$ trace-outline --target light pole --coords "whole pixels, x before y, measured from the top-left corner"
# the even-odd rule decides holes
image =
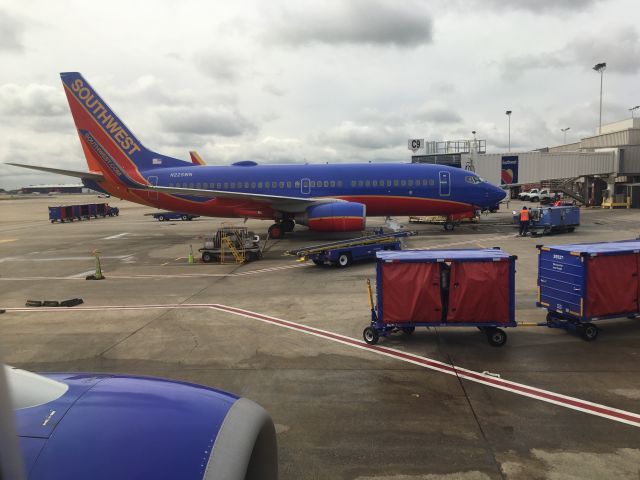
[[[595,65],[593,68],[596,72],[600,73],[601,77],[600,88],[600,106],[599,125],[599,129],[598,133],[601,134],[602,118],[602,103],[603,81],[603,74],[605,70],[607,65],[606,62],[602,62]]]
[[[640,105],[633,107],[629,109],[628,109],[631,113],[631,117],[633,120],[634,116],[634,111],[640,108]]]
[[[511,110],[507,110],[505,113],[508,117],[508,152],[510,152],[510,117],[512,113],[512,111]]]
[[[561,128],[561,130],[564,134],[564,144],[566,144],[566,133],[570,128],[571,127],[567,127],[565,128]]]

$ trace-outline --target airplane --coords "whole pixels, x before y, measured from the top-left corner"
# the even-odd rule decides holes
[[[80,178],[86,187],[137,203],[170,211],[177,211],[212,217],[272,219],[276,222],[269,227],[269,238],[280,239],[298,224],[315,231],[347,232],[364,230],[367,216],[399,216],[444,215],[448,217],[473,214],[474,210],[494,207],[506,196],[505,192],[469,171],[437,164],[390,163],[366,163],[261,165],[251,160],[239,161],[229,166],[207,166],[197,153],[191,152],[191,162],[170,157],[147,149],[98,94],[79,72],[69,72],[60,74],[89,171],[77,171],[13,163],[8,164],[47,172]]]
[[[0,364],[0,391],[7,392],[11,406],[2,410],[0,429],[15,426],[15,432],[3,432],[17,435],[18,444],[0,457],[0,478],[15,479],[23,478],[52,480],[141,478],[199,480],[227,479],[232,480],[274,480],[278,479],[277,438],[273,420],[261,406],[246,398],[205,386],[160,378],[98,373],[48,373],[38,374]],[[15,414],[14,419],[7,418],[10,413]]]

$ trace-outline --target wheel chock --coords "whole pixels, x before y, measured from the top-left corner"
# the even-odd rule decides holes
[[[42,302],[42,306],[45,307],[58,307],[60,306],[60,302],[58,301],[49,301],[45,300],[43,301]]]
[[[0,309],[0,314],[3,314],[7,311],[5,309]]]
[[[42,305],[42,301],[32,300],[27,300],[25,304],[26,307],[41,307]]]

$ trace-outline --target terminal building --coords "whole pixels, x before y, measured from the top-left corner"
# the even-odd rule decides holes
[[[412,155],[412,162],[444,164],[472,170],[490,182],[510,189],[512,198],[522,190],[531,187],[543,187],[568,194],[580,202],[591,205],[640,207],[640,119],[633,118],[601,126],[595,135],[570,144],[544,148],[529,152],[516,152],[496,154],[486,153],[486,142],[482,140],[469,140],[442,142],[427,142],[419,155]]]

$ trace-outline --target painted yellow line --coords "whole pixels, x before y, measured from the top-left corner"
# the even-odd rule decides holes
[[[0,239],[0,244],[4,243],[8,243],[13,242],[19,240],[17,239]]]

